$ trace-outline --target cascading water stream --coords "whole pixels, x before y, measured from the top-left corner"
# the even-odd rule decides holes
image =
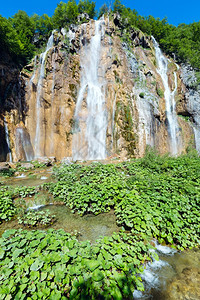
[[[5,135],[8,148],[8,152],[9,162],[12,162],[12,155],[10,146],[10,142],[8,128],[7,123],[5,117],[4,118],[4,123]]]
[[[22,80],[21,73],[20,71],[18,83],[19,84],[18,89],[18,94],[19,108],[19,112],[20,110],[19,114],[21,117],[22,113],[22,101],[21,92]]]
[[[16,153],[20,153],[23,150],[24,154],[25,157],[24,157],[26,161],[30,161],[34,158],[32,146],[30,142],[29,136],[26,133],[24,128],[19,127],[17,128],[16,129]],[[21,147],[21,151],[20,150]]]
[[[153,43],[154,44],[157,63],[158,66],[157,71],[160,75],[162,79],[165,90],[164,94],[166,106],[166,115],[168,122],[168,129],[170,137],[170,146],[171,154],[175,156],[178,154],[180,143],[178,135],[179,135],[179,128],[177,118],[175,100],[174,98],[177,90],[177,77],[176,72],[174,72],[175,86],[175,88],[173,92],[171,92],[168,80],[168,74],[167,76],[168,66],[168,62],[166,58],[162,53],[160,48],[157,42],[154,37],[152,37]]]
[[[54,152],[54,125],[55,121],[54,112],[54,104],[55,88],[55,83],[56,69],[55,54],[56,56],[55,47],[53,52],[52,59],[52,70],[53,74],[52,79],[51,96],[51,139],[50,152],[52,156]]]
[[[34,58],[34,66],[33,75],[31,76],[29,84],[31,88],[31,86],[32,84],[34,79],[35,79],[36,70],[37,56],[37,54]]]
[[[141,72],[140,66],[141,62],[137,60],[134,54],[129,50],[128,45],[124,44],[124,48],[129,66],[130,71],[134,80],[133,93],[131,97],[133,102],[133,108],[135,103],[137,108],[138,114],[138,125],[137,129],[138,133],[138,145],[139,155],[144,155],[147,145],[154,147],[155,145],[155,139],[154,137],[155,133],[155,129],[154,112],[158,111],[158,100],[153,93],[151,93],[147,87],[146,82],[146,77],[142,71]]]
[[[40,62],[41,64],[39,77],[37,87],[36,106],[36,123],[35,142],[35,157],[39,157],[41,155],[40,148],[40,144],[41,132],[40,134],[41,128],[40,129],[41,123],[40,116],[41,102],[42,88],[43,80],[45,76],[45,61],[48,51],[52,48],[53,44],[54,35],[54,31],[53,31],[48,41],[45,52],[43,52],[40,56]]]
[[[200,125],[198,124],[194,124],[193,127],[195,140],[195,144],[197,152],[200,153]]]
[[[92,37],[89,45],[83,46],[81,57],[81,83],[74,116],[75,127],[74,129],[72,151],[74,160],[80,160],[85,159],[89,160],[102,159],[106,159],[106,141],[107,117],[105,101],[104,74],[100,74],[101,40],[104,33],[103,30],[104,20],[95,21],[95,33]],[[84,101],[86,104],[86,109],[83,108]]]

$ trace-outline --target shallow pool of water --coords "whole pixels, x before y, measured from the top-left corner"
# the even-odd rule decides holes
[[[21,173],[19,175],[6,178],[2,177],[0,177],[0,185],[2,186],[6,185],[7,186],[14,186],[12,187],[19,186],[37,186],[49,181],[53,181],[55,180],[51,177],[52,173],[52,168],[48,168],[50,169],[34,170],[33,170]]]
[[[70,210],[66,206],[60,205],[48,205],[39,209],[44,211],[48,209],[52,214],[56,215],[57,221],[48,228],[60,229],[61,228],[70,233],[74,233],[75,231],[79,232],[78,238],[80,241],[85,240],[89,240],[93,242],[101,236],[110,236],[113,232],[117,232],[121,229],[116,224],[116,219],[113,211],[95,216],[93,215],[86,215],[82,217],[76,214],[72,214]],[[0,224],[0,236],[7,229],[15,228],[16,229],[22,228],[27,229],[23,225],[19,225],[16,220]]]

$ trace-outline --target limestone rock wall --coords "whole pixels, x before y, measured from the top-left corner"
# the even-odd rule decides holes
[[[0,67],[1,100],[4,104],[0,117],[0,160],[8,160],[8,148],[4,125],[5,119],[7,123],[13,161],[30,160],[36,156],[54,156],[58,159],[72,156],[72,139],[74,128],[74,115],[78,94],[80,89],[81,59],[81,49],[90,43],[92,37],[95,33],[95,21],[91,21],[86,24],[71,27],[69,32],[61,31],[61,33],[54,32],[53,45],[46,54],[44,65],[44,73],[41,80],[41,58],[38,54],[22,71],[20,75],[18,69],[10,75],[9,67],[5,73],[5,68]],[[118,155],[123,158],[143,156],[147,145],[154,147],[162,154],[170,151],[168,126],[167,122],[163,83],[157,69],[154,46],[150,37],[146,37],[139,31],[134,30],[126,33],[126,38],[115,21],[110,21],[106,19],[103,26],[103,34],[101,40],[101,50],[99,64],[99,74],[103,74],[105,92],[107,116],[106,141],[106,151],[108,157]],[[197,144],[197,137],[195,140],[195,129],[197,133],[200,119],[198,114],[200,97],[188,86],[184,68],[180,68],[170,59],[168,65],[168,77],[171,91],[175,90],[174,71],[177,75],[177,91],[175,96],[181,142],[178,153],[185,152],[188,146]],[[38,142],[38,127],[40,137]]]

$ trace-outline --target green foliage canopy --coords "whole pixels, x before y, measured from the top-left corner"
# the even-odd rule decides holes
[[[92,20],[96,15],[95,6],[95,2],[94,2],[90,0],[80,0],[78,6],[78,11],[79,13],[83,13],[86,12]]]

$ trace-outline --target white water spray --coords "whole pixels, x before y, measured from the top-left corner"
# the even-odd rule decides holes
[[[9,162],[12,162],[12,155],[10,146],[10,142],[8,128],[7,123],[5,117],[4,118],[4,123],[5,135],[8,148],[8,152]]]
[[[43,80],[45,76],[45,62],[48,51],[52,48],[53,44],[54,35],[54,31],[53,31],[48,41],[45,52],[40,55],[40,62],[41,64],[39,78],[37,86],[36,106],[36,124],[35,143],[35,156],[37,157],[41,156],[40,149],[40,133],[41,127],[40,116],[41,104],[42,88]]]
[[[134,83],[133,92],[131,96],[132,100],[132,105],[136,104],[138,113],[138,126],[137,130],[138,134],[139,155],[144,155],[147,145],[153,147],[155,146],[154,135],[155,131],[154,126],[155,121],[154,120],[154,112],[158,112],[158,100],[153,93],[150,92],[146,85],[146,77],[140,69],[141,62],[138,62],[134,54],[129,51],[126,45],[124,47],[129,65],[129,67],[135,82]]]
[[[30,161],[34,158],[32,146],[30,142],[30,140],[26,133],[24,128],[19,127],[17,128],[16,129],[16,152],[18,153],[22,152],[20,150],[20,148],[22,148],[24,152],[25,158],[26,161]]]
[[[29,82],[30,86],[31,86],[35,77],[36,71],[37,57],[36,55],[34,58],[34,66],[33,75],[31,76],[30,83]]]
[[[164,94],[166,106],[166,115],[168,122],[168,128],[170,139],[170,146],[171,154],[175,156],[178,154],[179,146],[180,146],[179,135],[179,128],[177,119],[176,110],[175,99],[174,99],[177,89],[177,76],[175,71],[174,74],[175,88],[173,92],[171,92],[169,85],[167,72],[168,70],[168,62],[166,58],[161,51],[161,50],[158,44],[154,38],[153,36],[152,38],[155,49],[156,58],[158,66],[157,71],[160,75],[162,79],[165,90]]]
[[[95,21],[95,33],[92,37],[89,45],[84,45],[82,50],[81,61],[81,84],[76,106],[74,118],[75,122],[75,127],[73,137],[73,146],[72,144],[73,159],[76,160],[88,159],[86,160],[105,159],[106,157],[106,141],[107,117],[105,99],[104,77],[100,69],[101,45],[101,39],[104,33],[104,20]],[[82,108],[86,102],[86,109]]]

